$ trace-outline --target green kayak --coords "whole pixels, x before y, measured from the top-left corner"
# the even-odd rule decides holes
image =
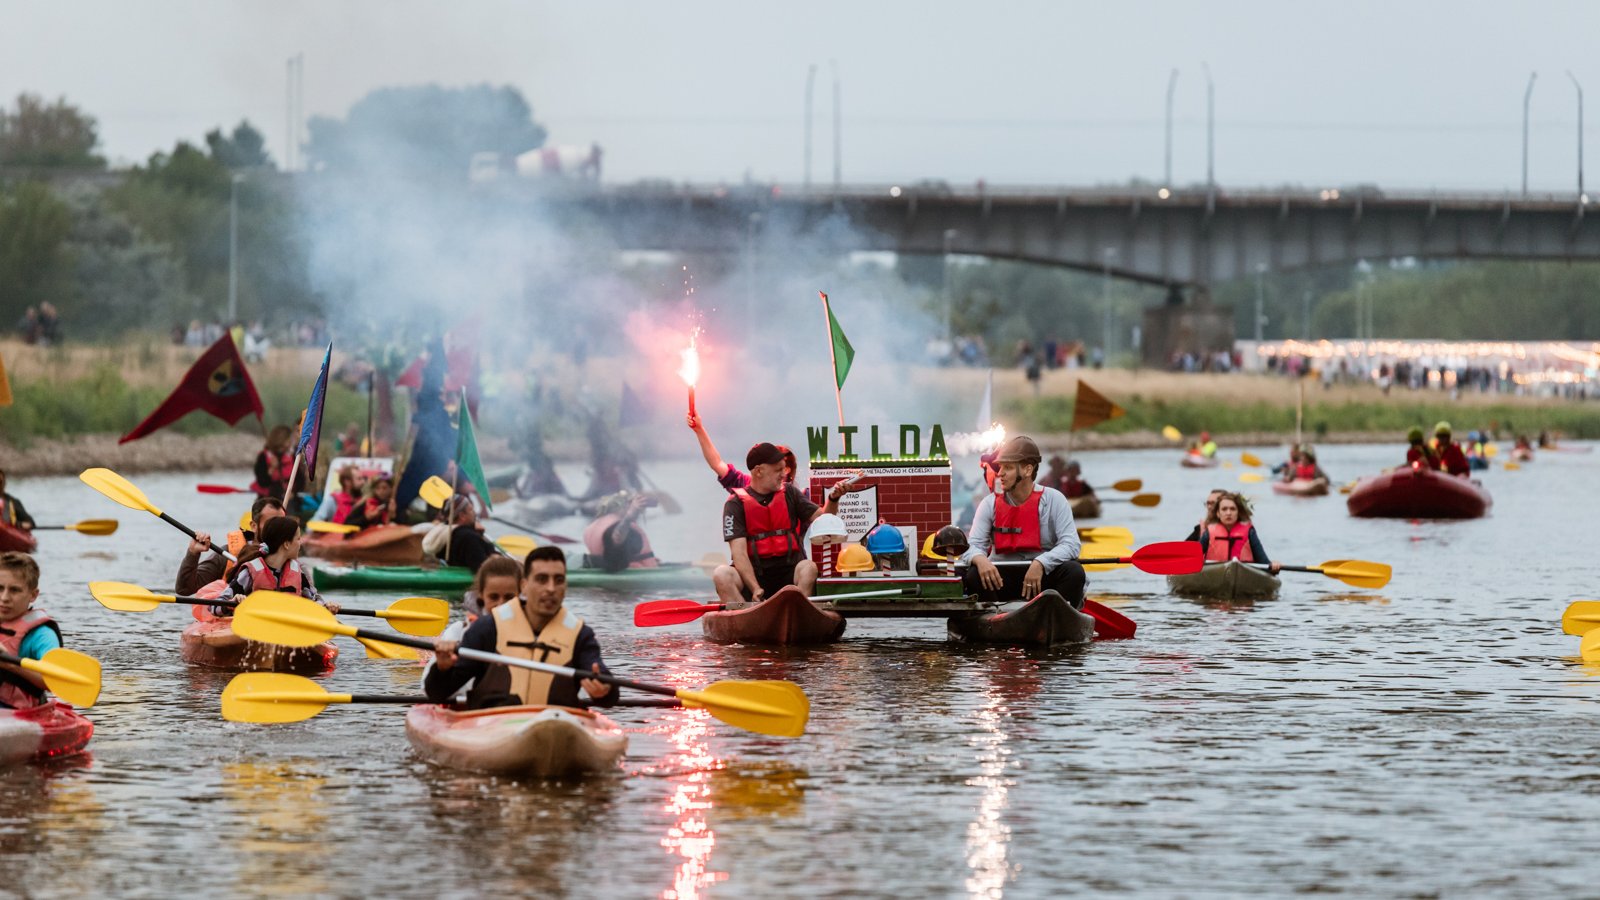
[[[472,585],[472,572],[461,567],[438,567],[434,568],[370,566],[359,567],[317,566],[314,573],[315,584],[319,590],[416,592],[426,594],[462,594]],[[649,589],[679,585],[694,585],[709,588],[709,575],[699,566],[683,563],[613,572],[586,568],[573,568],[568,571],[568,585],[603,587]]]

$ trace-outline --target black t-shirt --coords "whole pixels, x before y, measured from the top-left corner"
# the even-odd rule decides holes
[[[805,525],[820,508],[790,483],[783,489],[783,496],[788,505],[788,513],[791,525],[795,529],[796,546],[782,561],[784,565],[791,566],[804,558],[804,551],[797,547]],[[723,531],[725,543],[739,538],[748,538],[742,498],[733,493],[725,503],[723,513]],[[779,495],[773,494],[764,495],[746,488],[751,498],[764,505],[769,505]],[[748,549],[752,563],[758,571],[762,568],[763,560],[757,556],[752,542]],[[779,558],[773,557],[768,564],[776,564]]]
[[[495,549],[485,536],[472,525],[462,524],[455,527],[451,534],[446,565],[468,568],[475,573],[482,563],[495,553]]]

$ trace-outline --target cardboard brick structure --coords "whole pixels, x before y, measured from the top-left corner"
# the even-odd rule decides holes
[[[929,459],[906,462],[895,460],[812,461],[810,465],[809,498],[820,505],[826,504],[828,489],[860,468],[865,474],[840,501],[840,515],[845,522],[850,541],[856,541],[881,520],[898,527],[915,529],[908,537],[908,547],[913,561],[924,539],[952,521],[950,461]],[[824,575],[831,574],[837,546],[813,548],[813,557]]]

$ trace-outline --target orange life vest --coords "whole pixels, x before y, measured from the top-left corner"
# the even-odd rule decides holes
[[[612,513],[597,518],[585,528],[583,538],[587,554],[597,565],[604,559],[605,553],[604,535],[622,519],[620,514]],[[638,534],[641,540],[641,546],[637,555],[628,561],[628,568],[649,568],[659,566],[659,562],[653,553],[648,537],[641,529],[635,527],[634,531]]]
[[[289,592],[304,596],[305,580],[297,560],[289,560],[278,575],[273,574],[262,558],[258,557],[245,564],[250,574],[252,590],[265,590]]]
[[[1042,550],[1039,506],[1043,491],[1036,488],[1025,502],[1016,506],[1011,505],[1005,494],[996,494],[994,501],[994,519],[993,538],[994,548],[997,553],[1036,553]]]
[[[31,608],[20,617],[0,623],[0,650],[17,657],[22,644],[28,634],[40,627],[48,627],[55,631],[59,641],[61,636],[59,628],[51,616],[41,610]],[[6,673],[0,677],[0,705],[18,709],[31,708],[45,703],[45,693],[17,675]]]
[[[1253,556],[1250,545],[1249,536],[1252,526],[1247,522],[1238,522],[1230,530],[1219,523],[1213,523],[1208,526],[1208,540],[1205,559],[1212,562],[1222,562],[1234,559],[1244,562],[1253,562]]]
[[[757,501],[746,488],[738,488],[733,492],[741,501],[744,511],[746,536],[754,556],[765,558],[782,558],[799,549],[800,545],[790,518],[786,494],[786,490],[780,490],[765,506]]]

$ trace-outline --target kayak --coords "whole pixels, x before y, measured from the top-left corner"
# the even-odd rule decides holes
[[[317,566],[314,571],[314,580],[319,590],[358,590],[415,591],[430,594],[460,594],[470,588],[474,574],[464,567],[376,566],[355,567],[339,566]],[[649,589],[665,586],[702,583],[709,578],[701,567],[685,563],[676,563],[650,568],[627,569],[616,572],[606,572],[600,569],[570,568],[566,579],[569,586],[612,587],[622,589]]]
[[[951,638],[974,643],[1045,647],[1090,642],[1094,635],[1094,618],[1072,607],[1058,591],[1050,590],[1041,593],[1029,601],[1008,604],[992,612],[952,617],[947,620],[947,632]]]
[[[270,671],[303,674],[318,674],[331,670],[339,651],[330,641],[308,648],[295,648],[249,641],[234,634],[228,619],[212,619],[193,622],[181,634],[181,649],[183,658],[192,664],[236,671]]]
[[[1402,468],[1358,481],[1347,499],[1347,507],[1350,515],[1358,517],[1411,518],[1420,519],[1464,519],[1482,517],[1493,503],[1490,494],[1474,481],[1422,468]]]
[[[484,773],[550,778],[615,770],[628,745],[627,736],[614,722],[592,711],[557,706],[512,706],[460,712],[439,705],[416,705],[407,713],[406,735],[419,756],[436,765]]]
[[[1532,462],[1534,455],[1532,448],[1519,447],[1513,449],[1510,454],[1513,459],[1520,462]]]
[[[845,629],[845,620],[839,613],[819,608],[796,587],[789,586],[759,603],[731,606],[725,610],[708,613],[702,617],[703,634],[713,642],[767,645],[797,645],[830,643],[839,639]]]
[[[1183,467],[1194,468],[1213,468],[1218,466],[1220,461],[1215,456],[1209,457],[1196,453],[1185,453],[1179,462]]]
[[[44,760],[82,752],[94,731],[93,723],[63,702],[53,700],[40,706],[26,709],[0,709],[0,767],[28,760]]]
[[[33,553],[37,546],[37,539],[29,532],[0,522],[0,552],[13,552]]]
[[[1235,560],[1220,563],[1208,562],[1199,573],[1167,576],[1168,587],[1175,594],[1206,599],[1229,600],[1270,598],[1276,595],[1281,585],[1280,579],[1263,569]]]
[[[1101,514],[1101,504],[1097,496],[1090,494],[1068,500],[1075,519],[1090,519],[1099,518]]]
[[[339,562],[375,565],[405,565],[418,563],[423,558],[422,535],[403,525],[384,525],[368,528],[351,534],[311,533],[301,542],[305,555]]]
[[[1324,496],[1329,493],[1329,484],[1326,479],[1318,478],[1311,480],[1297,479],[1289,482],[1273,481],[1272,488],[1275,494],[1303,497],[1313,497]]]

